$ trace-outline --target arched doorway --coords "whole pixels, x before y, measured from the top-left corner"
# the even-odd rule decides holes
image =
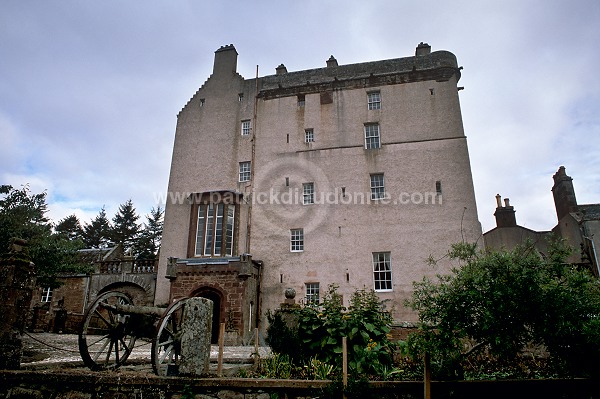
[[[211,344],[217,344],[218,342],[221,319],[222,307],[222,297],[221,293],[213,289],[206,287],[204,287],[194,292],[193,296],[205,298],[211,300],[213,303],[212,332],[211,330]]]

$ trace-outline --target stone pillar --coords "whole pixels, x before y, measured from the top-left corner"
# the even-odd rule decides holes
[[[183,375],[199,375],[208,373],[210,358],[213,304],[209,299],[198,297],[194,297],[186,300],[185,306],[183,311],[181,327],[182,328],[181,343],[181,357],[179,369],[179,373]]]
[[[35,286],[35,273],[34,266],[27,255],[25,250],[27,242],[22,240],[13,239],[9,253],[3,255],[0,259],[0,314],[2,318],[0,325],[0,369],[19,369],[22,352],[22,335],[25,328],[30,310],[33,290]]]

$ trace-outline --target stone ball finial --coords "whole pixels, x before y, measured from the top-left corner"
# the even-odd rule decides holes
[[[296,291],[292,288],[286,288],[284,293],[286,298],[289,299],[294,299],[296,295]]]

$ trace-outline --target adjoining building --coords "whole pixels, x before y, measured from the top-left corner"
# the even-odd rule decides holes
[[[477,240],[481,236],[466,138],[463,128],[457,84],[461,74],[455,55],[446,51],[431,52],[431,46],[420,43],[414,56],[340,66],[332,55],[321,68],[291,72],[281,63],[272,75],[247,79],[237,73],[237,52],[232,44],[216,50],[212,74],[178,114],[168,189],[155,304],[161,305],[183,296],[203,296],[215,301],[215,322],[226,323],[229,339],[240,342],[248,341],[257,325],[264,332],[266,311],[280,306],[287,288],[295,289],[297,302],[319,302],[329,285],[336,284],[346,306],[356,289],[374,289],[382,300],[389,300],[396,322],[414,322],[417,316],[402,304],[412,293],[414,281],[450,270],[451,264],[444,257],[452,243]],[[441,259],[434,268],[425,261],[432,256]]]
[[[597,249],[600,244],[600,204],[577,204],[572,178],[566,174],[565,166],[560,166],[558,170],[553,176],[553,185],[552,189],[558,224],[550,231],[536,231],[517,225],[514,207],[510,205],[508,198],[502,205],[500,194],[496,196],[497,206],[495,214],[497,226],[483,235],[486,249],[505,249],[510,250],[529,241],[543,254],[547,254],[548,246],[548,240],[552,235],[563,239],[573,250],[573,254],[566,260],[570,263],[588,268],[596,275],[600,277],[600,269],[598,264]]]
[[[111,247],[84,249],[78,251],[79,262],[90,267],[90,272],[76,274],[70,273],[57,276],[61,286],[57,288],[45,287],[38,287],[32,302],[32,316],[29,328],[34,331],[45,331],[74,333],[78,332],[86,310],[97,298],[101,294],[108,291],[119,291],[128,295],[136,305],[145,306],[152,305],[155,294],[156,272],[156,259],[137,260],[125,254],[121,245]]]

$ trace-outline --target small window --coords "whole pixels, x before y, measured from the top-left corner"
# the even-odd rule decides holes
[[[365,149],[376,149],[380,148],[380,137],[379,124],[367,124],[364,126],[365,138]]]
[[[41,303],[42,302],[46,303],[52,301],[52,288],[48,287],[42,289]]]
[[[303,183],[303,203],[304,205],[313,204],[315,203],[314,183],[312,182],[308,182],[310,183]]]
[[[242,120],[241,123],[241,135],[244,136],[250,135],[251,129],[251,121],[249,120]]]
[[[243,101],[244,97],[244,94],[243,93],[239,93],[238,96],[238,100],[239,102]]]
[[[298,107],[304,107],[305,105],[305,95],[298,95],[297,98],[297,103]]]
[[[368,103],[368,109],[370,110],[374,110],[381,109],[381,100],[380,93],[381,92],[377,91],[375,92],[371,92],[367,93]]]
[[[371,174],[370,177],[371,199],[374,200],[385,199],[386,195],[385,193],[384,176],[383,174]]]
[[[206,99],[202,98],[200,100],[200,107],[203,107],[205,104],[205,100]]]
[[[302,252],[304,248],[304,242],[303,229],[294,229],[290,230],[290,248],[291,252]]]
[[[387,291],[392,291],[392,281],[391,258],[390,252],[376,252],[372,253],[373,265],[374,290],[378,292]]]
[[[442,186],[441,181],[436,181],[436,185],[435,183],[436,189],[436,193],[440,195],[442,194]]]
[[[240,162],[239,165],[239,181],[242,182],[250,181],[251,179],[251,164],[250,160],[245,162]]]
[[[305,132],[305,143],[311,143],[315,141],[314,138],[314,130],[312,129],[306,129]]]
[[[305,285],[306,289],[305,304],[308,305],[317,305],[319,304],[319,300],[320,288],[319,283],[306,283]]]

